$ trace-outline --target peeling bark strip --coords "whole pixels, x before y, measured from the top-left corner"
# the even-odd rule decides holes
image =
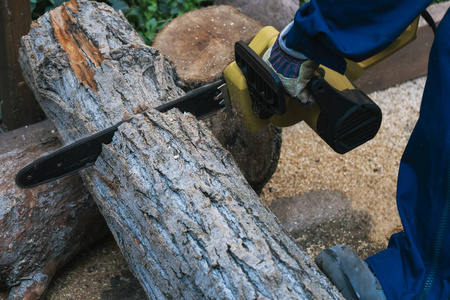
[[[68,56],[70,64],[76,75],[83,83],[86,88],[91,88],[93,91],[98,92],[98,88],[94,79],[95,71],[90,65],[99,66],[103,60],[103,56],[88,38],[84,32],[77,26],[77,20],[71,15],[77,13],[78,13],[78,5],[75,0],[71,0],[68,4],[64,4],[50,12],[52,20],[52,26],[54,30],[56,38],[59,42],[61,46],[66,52]]]
[[[294,243],[271,212],[264,206],[245,180],[229,153],[224,150],[205,125],[190,115],[174,110],[164,114],[154,111],[136,116],[133,122],[121,125],[112,143],[106,145],[94,168],[81,171],[82,177],[105,218],[135,276],[139,279],[150,299],[252,299],[256,298],[289,299],[341,299],[337,291],[317,269],[314,264]],[[48,15],[40,18],[38,27],[33,27],[29,35],[22,40],[21,61],[27,78],[45,111],[59,129],[63,140],[68,141],[81,137],[84,133],[103,128],[143,105],[150,107],[184,93],[176,85],[172,65],[155,50],[143,45],[123,17],[104,4],[82,0],[77,0],[79,11],[73,16],[94,45],[102,49],[105,58],[99,67],[93,66],[98,93],[80,86],[67,56],[59,54],[59,41],[54,39],[52,24]]]

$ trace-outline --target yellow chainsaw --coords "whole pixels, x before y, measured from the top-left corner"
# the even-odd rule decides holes
[[[353,85],[348,78],[355,79],[367,68],[395,52],[415,38],[418,21],[417,19],[401,37],[382,53],[366,61],[359,63],[347,62],[347,72],[344,76],[321,65],[307,87],[316,100],[313,105],[305,106],[285,94],[283,87],[279,78],[261,57],[277,38],[278,31],[271,27],[263,28],[248,45],[241,41],[235,44],[235,61],[224,70],[224,78],[216,82],[192,91],[181,97],[154,108],[149,108],[164,112],[176,108],[184,112],[189,112],[200,119],[230,106],[236,117],[242,118],[248,130],[255,131],[269,124],[284,127],[304,121],[336,152],[343,154],[374,138],[381,124],[382,116],[380,108],[364,93]],[[16,176],[16,182],[20,187],[27,188],[49,182],[93,165],[102,150],[102,145],[110,143],[118,127],[125,122],[129,122],[132,117],[115,125],[65,146],[35,161],[22,169]]]
[[[272,27],[265,27],[259,32],[248,46],[242,42],[238,42],[235,47],[236,60],[226,68],[224,72],[232,107],[239,107],[246,126],[251,131],[257,130],[271,123],[277,126],[286,127],[304,121],[334,150],[338,153],[343,154],[357,147],[371,139],[375,136],[381,124],[382,114],[378,106],[363,92],[356,87],[350,80],[356,80],[365,70],[394,53],[415,39],[419,20],[418,17],[399,38],[384,51],[369,59],[358,63],[347,61],[347,73],[343,75],[324,66],[320,66],[318,72],[309,84],[309,90],[315,99],[315,104],[308,106],[304,106],[284,93],[283,88],[278,77],[260,58],[275,41],[279,32]]]

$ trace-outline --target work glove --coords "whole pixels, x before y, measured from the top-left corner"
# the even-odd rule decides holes
[[[275,71],[280,78],[284,88],[287,93],[302,104],[306,106],[312,104],[314,100],[308,89],[308,84],[315,72],[318,68],[319,64],[307,58],[307,57],[300,53],[291,49],[287,48],[284,39],[294,23],[290,23],[279,35],[276,41],[266,52],[263,56],[263,60]]]

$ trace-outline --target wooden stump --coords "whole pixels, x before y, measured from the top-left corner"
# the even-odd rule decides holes
[[[44,292],[55,272],[77,253],[80,249],[105,236],[108,232],[108,228],[87,189],[83,186],[80,176],[76,174],[46,185],[27,190],[21,189],[15,185],[14,178],[17,172],[30,161],[34,160],[46,153],[56,150],[61,144],[55,135],[54,128],[49,121],[8,132],[0,135],[0,166],[0,240],[0,284],[7,288],[11,288],[9,299],[36,299]]]
[[[190,115],[174,110],[164,114],[153,110],[136,116],[130,123],[123,124],[115,135],[113,142],[105,146],[95,166],[80,173],[105,218],[135,276],[139,279],[149,298],[158,299],[285,298],[308,299],[341,299],[339,293],[317,269],[313,262],[294,243],[273,215],[260,201],[242,175],[231,156],[217,141],[206,127]],[[183,94],[174,81],[173,66],[155,50],[145,45],[121,15],[106,5],[84,0],[73,0],[37,20],[28,36],[24,37],[21,60],[26,79],[47,115],[56,125],[63,141],[71,141],[115,123],[143,104],[150,107]]]
[[[175,64],[180,79],[184,84],[195,87],[206,82],[211,82],[220,78],[225,67],[234,61],[234,43],[241,40],[248,42],[263,28],[262,24],[239,12],[232,6],[220,5],[222,6],[212,6],[188,12],[174,19],[160,32],[156,36],[152,45],[168,58]]]
[[[231,6],[222,5],[208,7],[186,13],[172,20],[162,31],[158,33],[152,46],[156,48],[173,62],[180,79],[185,87],[189,89],[217,80],[222,77],[222,72],[234,59],[234,44],[238,41],[250,42],[263,26],[260,22],[256,21],[241,13]],[[245,177],[258,194],[274,173],[278,164],[281,146],[281,129],[271,125],[256,132],[248,132],[239,118],[229,118],[225,112],[214,116],[209,119],[208,126],[219,141],[233,156]]]
[[[269,25],[274,27],[281,32],[293,19],[299,7],[300,1],[296,0],[215,0],[214,5],[230,5],[236,7],[241,12],[261,22],[265,25]]]

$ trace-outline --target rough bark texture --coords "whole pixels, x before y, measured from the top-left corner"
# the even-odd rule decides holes
[[[238,41],[250,42],[263,26],[260,22],[254,20],[240,13],[234,8],[230,6],[211,6],[184,14],[172,20],[156,37],[153,46],[173,62],[182,82],[189,89],[221,78],[223,70],[234,60],[234,45]],[[230,118],[226,112],[210,117],[208,126],[219,141],[233,156],[247,180],[257,193],[260,193],[265,184],[269,181],[277,167],[281,148],[281,129],[271,125],[256,132],[248,132],[239,118]]]
[[[157,299],[171,298],[182,299],[257,298],[340,299],[339,294],[318,270],[312,262],[293,242],[270,211],[263,205],[243,177],[230,154],[224,150],[206,127],[191,116],[173,110],[165,114],[152,111],[136,116],[132,122],[121,125],[111,144],[106,145],[94,168],[82,171],[82,178],[93,195],[133,272],[137,276],[149,297]],[[24,38],[21,59],[27,79],[48,116],[54,121],[64,142],[71,141],[116,122],[142,104],[151,107],[160,102],[181,95],[182,91],[176,87],[171,64],[155,50],[144,45],[121,15],[105,5],[83,0],[73,1],[39,19],[28,36]]]
[[[86,246],[107,234],[108,228],[88,191],[84,187],[78,174],[70,176],[47,185],[27,190],[21,189],[15,185],[14,180],[15,175],[26,163],[36,159],[46,153],[56,150],[61,144],[56,137],[53,127],[49,121],[6,133],[0,134],[0,209],[0,285],[7,288],[12,288],[8,299],[34,299],[40,296],[45,290],[56,271],[84,246]]]

